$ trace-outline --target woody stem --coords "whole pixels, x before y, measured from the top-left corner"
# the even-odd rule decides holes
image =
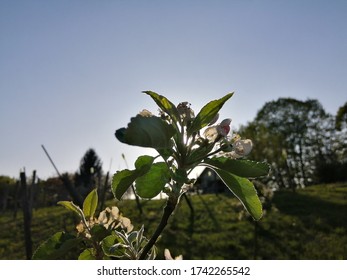
[[[163,231],[167,224],[169,218],[175,209],[176,206],[178,202],[178,197],[174,196],[170,196],[165,207],[164,208],[163,214],[160,222],[157,228],[152,236],[148,242],[145,246],[141,254],[139,259],[142,260],[146,259],[146,257],[149,252],[155,244],[158,238]]]

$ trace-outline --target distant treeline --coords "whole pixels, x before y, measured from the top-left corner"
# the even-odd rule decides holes
[[[252,139],[254,147],[248,159],[268,162],[272,167],[270,175],[262,180],[270,188],[290,188],[294,190],[299,187],[303,187],[313,184],[347,181],[347,103],[341,106],[335,115],[328,114],[318,100],[311,99],[304,101],[288,98],[280,98],[280,99],[266,103],[258,112],[254,120],[240,127],[238,132],[242,138]],[[111,196],[109,185],[109,174],[103,174],[101,160],[93,149],[89,149],[82,158],[78,171],[74,174],[64,174],[45,180],[37,180],[29,183],[30,197],[33,208],[54,205],[61,200],[74,200],[78,205],[91,189],[97,187],[102,201]],[[17,209],[21,200],[21,190],[19,180],[5,176],[0,176],[0,212],[9,209]]]
[[[65,173],[43,180],[27,174],[27,194],[31,208],[37,208],[56,205],[58,201],[67,200],[72,200],[78,205],[82,207],[82,203],[87,194],[93,189],[97,187],[99,194],[101,203],[100,208],[102,208],[105,200],[111,198],[110,180],[108,173],[104,174],[102,170],[102,163],[96,152],[92,149],[88,149],[84,156],[82,157],[78,171],[73,174]],[[18,208],[22,208],[23,189],[20,180],[6,176],[0,176],[0,212],[10,209],[14,210],[15,216]]]

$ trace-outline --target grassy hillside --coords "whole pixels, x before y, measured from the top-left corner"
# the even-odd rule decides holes
[[[347,184],[334,184],[309,187],[296,193],[285,191],[275,193],[272,203],[272,208],[266,212],[261,221],[256,224],[246,215],[242,215],[242,209],[236,199],[230,196],[222,195],[212,195],[190,196],[195,211],[192,213],[185,200],[182,200],[158,244],[160,252],[160,259],[164,248],[169,248],[173,255],[182,254],[184,259],[328,259],[347,259]],[[76,220],[73,214],[69,213],[61,207],[57,206],[34,211],[32,233],[33,237],[34,249],[44,240],[59,230],[73,231]],[[0,215],[0,259],[25,259],[25,254],[22,220],[21,214],[14,220],[12,212]],[[126,217],[130,218],[137,229],[144,223],[147,236],[154,230],[161,214],[164,201],[143,201],[144,215],[140,217],[134,201],[121,201],[116,204]]]

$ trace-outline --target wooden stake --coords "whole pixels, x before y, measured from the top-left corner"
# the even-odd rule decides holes
[[[28,190],[26,182],[26,177],[25,172],[21,172],[20,175],[21,184],[22,196],[22,207],[23,211],[24,227],[25,247],[26,249],[26,257],[28,260],[31,259],[32,255],[32,249],[31,228],[31,211],[30,207],[29,202]]]

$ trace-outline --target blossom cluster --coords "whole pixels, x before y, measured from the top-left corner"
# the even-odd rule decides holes
[[[217,144],[216,146],[217,148],[218,144],[221,151],[220,155],[234,159],[241,158],[247,156],[251,152],[253,145],[252,141],[249,139],[241,139],[240,135],[236,134],[232,135],[230,126],[232,121],[230,118],[222,120],[219,124],[214,125],[217,121],[219,117],[218,113],[214,118],[209,124],[209,126],[205,129],[202,137],[192,144],[198,144],[202,141],[206,139],[208,143],[213,143]],[[191,104],[188,102],[180,102],[176,107],[178,112],[180,116],[180,124],[184,127],[188,127],[190,123],[194,120],[195,114],[191,107]],[[145,109],[138,114],[144,117],[149,117],[154,115],[149,111]],[[164,113],[163,111],[159,110],[159,115],[165,120],[172,122],[169,116]]]
[[[241,158],[247,156],[251,152],[253,145],[252,141],[249,139],[241,139],[240,135],[236,134],[232,136],[230,134],[230,130],[231,119],[225,119],[217,125],[208,127],[204,132],[204,137],[210,142],[214,142],[219,141],[219,145],[221,146],[222,151],[221,153],[223,156],[235,159]]]
[[[203,135],[206,140],[210,143],[214,142],[215,143],[219,142],[219,145],[223,145],[223,156],[235,159],[247,156],[251,152],[253,145],[252,141],[249,139],[243,139],[237,134],[231,137],[231,130],[230,126],[232,121],[230,118],[224,120],[218,124],[214,125],[217,121],[219,117],[218,113],[214,118],[209,124],[209,127],[206,128]],[[190,107],[191,104],[187,102],[180,102],[177,107],[179,113],[183,124],[186,124],[193,120],[195,116],[193,111]]]
[[[130,219],[122,216],[119,211],[118,207],[114,206],[111,208],[107,207],[105,210],[101,211],[97,219],[93,217],[86,221],[86,224],[81,221],[76,227],[78,233],[83,235],[88,238],[91,238],[91,235],[89,231],[93,226],[97,225],[101,225],[105,227],[107,229],[113,230],[120,227],[120,228],[125,230],[129,232],[133,230],[133,226],[131,223]],[[85,227],[87,226],[88,228]]]

